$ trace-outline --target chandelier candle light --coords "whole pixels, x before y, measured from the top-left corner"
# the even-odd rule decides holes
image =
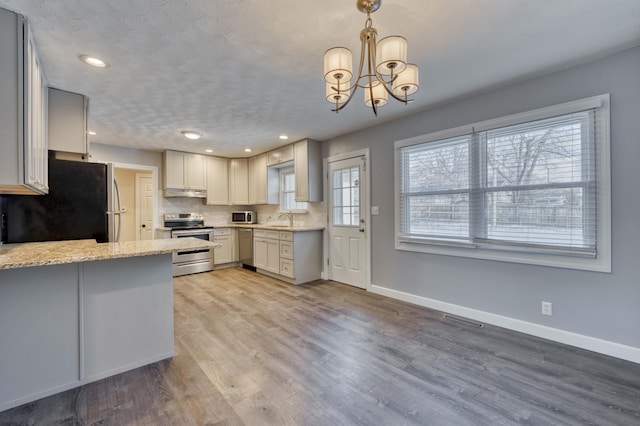
[[[364,29],[360,32],[361,46],[361,53],[358,73],[353,84],[351,82],[352,76],[352,55],[350,50],[344,47],[335,47],[326,51],[324,57],[324,75],[326,83],[326,100],[336,106],[333,110],[337,113],[347,105],[351,99],[352,94],[360,87],[364,89],[364,102],[367,107],[371,107],[377,117],[377,109],[387,104],[388,95],[405,104],[411,101],[408,97],[419,90],[419,71],[417,65],[407,63],[407,40],[401,36],[392,36],[386,37],[377,42],[377,31],[372,26],[372,20],[370,14],[378,10],[381,4],[381,0],[357,0],[356,4],[359,11],[367,14]]]

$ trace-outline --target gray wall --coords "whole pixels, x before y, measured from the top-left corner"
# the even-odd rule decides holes
[[[471,97],[331,140],[324,143],[324,157],[368,147],[371,149],[372,205],[380,207],[380,216],[372,216],[372,284],[444,302],[640,348],[640,232],[640,126],[640,48],[633,48],[592,62]],[[584,98],[605,93],[611,93],[612,215],[612,274],[600,273],[399,251],[394,249],[394,141],[470,123]],[[541,316],[541,300],[553,302],[553,317]],[[421,91],[428,92],[430,84],[438,83],[425,81]],[[354,103],[350,108],[364,108]]]

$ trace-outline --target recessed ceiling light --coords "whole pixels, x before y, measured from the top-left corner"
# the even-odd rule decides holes
[[[96,134],[96,132],[92,131],[88,131],[88,134],[92,136],[95,136]]]
[[[280,134],[279,139],[283,140],[287,140],[288,138],[288,136],[286,135],[281,135]]]
[[[202,134],[198,132],[194,131],[188,131],[184,130],[186,131],[181,131],[181,134],[185,136],[186,138],[194,140],[200,139],[202,136]]]
[[[248,148],[247,148],[246,149],[245,147],[244,152],[249,152],[247,153],[252,152],[252,149]]]
[[[104,61],[96,57],[89,55],[81,55],[80,54],[79,59],[87,64],[92,66],[94,67],[103,68],[108,67],[108,64]]]
[[[205,152],[209,153],[213,153],[213,150],[211,149],[206,149]]]

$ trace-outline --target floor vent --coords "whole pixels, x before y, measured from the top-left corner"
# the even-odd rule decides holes
[[[444,314],[442,318],[453,321],[466,325],[479,328],[483,328],[484,326],[485,325],[468,319],[458,317],[447,314]]]

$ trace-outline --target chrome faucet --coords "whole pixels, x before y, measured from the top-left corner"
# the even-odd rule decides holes
[[[293,213],[281,213],[280,215],[279,213],[278,219],[283,216],[287,217],[289,220],[289,226],[291,227],[295,226],[293,224]]]

